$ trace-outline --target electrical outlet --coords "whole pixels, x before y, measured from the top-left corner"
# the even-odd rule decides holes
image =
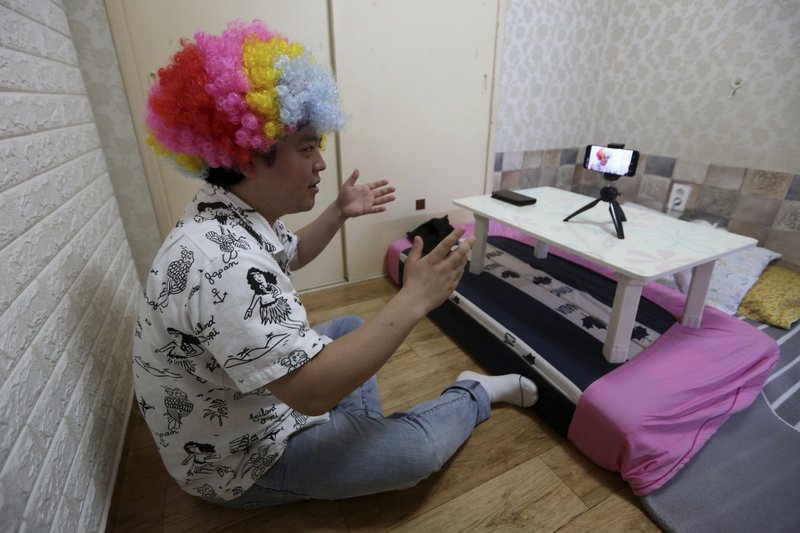
[[[686,207],[692,188],[690,185],[676,183],[672,185],[667,207],[667,212],[673,211],[684,211]]]

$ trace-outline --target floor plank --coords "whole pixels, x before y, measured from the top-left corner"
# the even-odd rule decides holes
[[[593,507],[613,494],[624,486],[624,482],[618,474],[606,470],[596,465],[589,460],[568,441],[563,441],[562,445],[554,446],[542,454],[541,458],[576,495],[589,507]]]
[[[629,489],[623,488],[603,500],[585,512],[577,516],[562,528],[559,532],[567,533],[592,531],[605,532],[639,532],[644,533],[661,531],[658,527],[648,518],[639,502]]]
[[[555,531],[588,509],[573,492],[538,458],[533,458],[510,470],[441,505],[433,510],[405,523],[393,531],[403,532],[430,531],[444,532],[469,531],[509,531],[546,532]]]

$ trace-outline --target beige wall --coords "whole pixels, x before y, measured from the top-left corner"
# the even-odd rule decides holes
[[[362,172],[363,179],[389,179],[397,188],[397,200],[384,214],[347,221],[346,249],[349,280],[358,280],[383,274],[383,259],[389,244],[432,217],[454,211],[453,198],[483,193],[486,176],[497,10],[497,1],[480,2],[411,0],[375,2],[333,1],[333,14],[336,66],[344,108],[353,116],[341,136],[342,175],[346,176],[357,166]],[[425,199],[426,209],[414,210],[417,199]]]
[[[800,1],[722,0],[602,0],[588,3],[581,0],[506,0],[495,151],[505,152],[621,142],[647,153],[723,165],[800,174],[800,31]],[[733,94],[731,81],[741,76],[745,84]]]

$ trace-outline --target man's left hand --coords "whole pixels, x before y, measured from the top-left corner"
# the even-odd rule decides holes
[[[388,185],[388,180],[379,180],[367,184],[355,185],[360,173],[356,168],[351,175],[344,183],[337,199],[337,204],[343,216],[347,218],[386,211],[385,204],[395,200],[395,188]]]

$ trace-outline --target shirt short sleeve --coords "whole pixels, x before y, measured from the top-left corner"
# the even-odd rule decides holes
[[[330,339],[316,333],[309,327],[306,312],[288,275],[284,273],[277,262],[262,252],[258,253],[239,253],[227,262],[221,257],[212,261],[200,272],[198,294],[189,302],[193,308],[191,314],[197,317],[196,331],[201,331],[213,356],[241,392],[248,392],[262,386],[300,367],[320,352]]]

